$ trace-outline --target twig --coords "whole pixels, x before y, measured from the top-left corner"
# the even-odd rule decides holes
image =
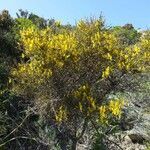
[[[29,117],[30,113],[22,120],[22,122],[14,129],[5,137],[4,136],[4,140],[9,137],[9,136],[15,132],[16,132],[17,129],[21,127],[28,117]]]
[[[23,139],[32,140],[38,143],[40,143],[47,146],[51,144],[47,143],[46,143],[42,141],[35,138],[32,138],[23,136],[20,136],[12,138],[11,139],[1,144],[0,143],[0,147],[1,147],[12,141],[16,140],[17,139]]]

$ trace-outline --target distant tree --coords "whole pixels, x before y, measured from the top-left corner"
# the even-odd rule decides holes
[[[44,28],[47,27],[48,23],[47,25],[48,20],[45,20],[45,19],[38,16],[32,13],[30,14],[29,15],[28,19],[32,21],[36,26],[40,28]]]
[[[133,25],[128,23],[129,24],[126,24],[122,27],[128,30],[130,30],[134,29]]]
[[[19,18],[23,18],[28,19],[29,15],[29,13],[26,9],[25,11],[21,9],[18,10],[20,11],[16,13],[17,17]]]
[[[7,10],[3,10],[0,14],[0,29],[3,30],[10,30],[13,24],[13,20],[10,15],[8,11]]]
[[[41,17],[40,17],[37,15],[33,13],[29,13],[27,10],[25,11],[21,9],[20,8],[18,13],[16,13],[16,14],[18,18],[23,18],[25,20],[26,19],[27,21],[27,19],[31,21],[32,21],[33,25],[34,24],[39,28],[45,28],[54,24],[55,20],[53,19],[45,19]]]
[[[139,41],[141,34],[142,33],[140,33],[134,28],[132,24],[127,24],[125,25],[121,27],[122,26],[117,26],[112,28],[112,32],[117,36],[121,44],[127,46],[125,45],[130,45],[134,44]]]
[[[5,57],[10,56],[11,59],[12,57],[12,59],[16,57],[17,57],[18,53],[17,46],[17,41],[15,41],[14,36],[12,32],[12,29],[14,25],[14,21],[11,17],[8,11],[6,10],[4,10],[0,15],[0,51],[1,55],[3,55]]]

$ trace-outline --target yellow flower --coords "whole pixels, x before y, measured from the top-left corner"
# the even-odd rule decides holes
[[[88,95],[88,99],[90,103],[90,105],[91,105],[93,110],[97,109],[96,108],[95,99],[93,97],[89,96]]]
[[[21,57],[24,58],[26,56],[22,53]]]
[[[104,123],[106,122],[107,118],[106,106],[100,106],[99,110],[99,114],[100,118],[99,116],[101,122]]]
[[[109,66],[103,71],[102,76],[102,78],[107,78],[110,74],[110,67]]]
[[[66,108],[65,110],[63,106],[60,106],[56,114],[55,113],[55,118],[58,123],[60,123],[64,120],[67,119]]]
[[[107,56],[108,59],[111,60],[112,60],[112,55],[111,57],[110,53],[108,53]]]
[[[112,113],[113,115],[120,118],[121,114],[121,110],[124,104],[124,101],[122,100],[111,100],[109,104],[109,109]]]
[[[134,46],[134,51],[135,53],[133,54],[137,55],[140,51],[140,48],[136,46]]]
[[[83,110],[83,107],[80,101],[79,104],[79,109],[82,113]]]

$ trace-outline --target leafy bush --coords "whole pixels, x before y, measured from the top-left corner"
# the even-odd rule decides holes
[[[123,102],[119,99],[117,100],[113,99],[109,102],[106,101],[106,96],[117,88],[117,84],[121,81],[120,79],[126,74],[130,74],[138,72],[147,71],[148,66],[150,43],[148,39],[144,37],[140,39],[140,42],[130,46],[125,47],[120,45],[116,36],[110,30],[106,28],[102,19],[97,20],[93,20],[87,21],[80,20],[73,30],[69,30],[60,28],[56,24],[55,33],[52,27],[49,27],[45,29],[29,28],[21,31],[21,43],[24,47],[24,51],[22,55],[22,60],[26,58],[29,61],[22,61],[17,68],[12,69],[12,74],[14,82],[12,82],[13,90],[19,94],[29,97],[33,100],[38,113],[51,125],[55,126],[55,129],[61,133],[63,138],[63,143],[67,143],[68,139],[72,141],[72,149],[75,149],[77,143],[88,126],[88,122],[92,121],[97,124],[109,124],[109,118],[114,117],[120,118]],[[79,133],[78,128],[82,127],[84,129]]]

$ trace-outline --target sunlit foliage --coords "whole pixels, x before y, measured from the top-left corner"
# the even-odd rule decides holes
[[[21,58],[27,57],[28,61],[19,64],[17,69],[11,72],[18,80],[19,84],[31,86],[35,87],[43,83],[52,78],[55,78],[55,74],[58,72],[67,71],[66,69],[68,66],[71,71],[71,75],[75,74],[74,71],[76,71],[77,75],[87,71],[86,69],[89,64],[92,72],[94,79],[96,74],[98,76],[98,80],[104,80],[110,77],[117,70],[125,72],[130,72],[134,70],[140,71],[145,69],[145,60],[148,61],[149,55],[148,51],[150,43],[149,40],[142,38],[141,42],[131,47],[127,47],[123,50],[117,43],[117,39],[109,30],[105,29],[103,25],[101,20],[97,20],[85,21],[81,20],[77,25],[76,29],[72,31],[61,30],[57,33],[53,33],[51,28],[40,30],[36,28],[29,28],[21,31],[21,40],[24,47],[24,51]],[[78,91],[75,92],[75,98],[79,100],[79,103],[78,103],[80,111],[84,111],[89,109],[89,113],[93,111],[90,109],[96,109],[96,100],[91,96],[89,91],[85,92],[87,87],[81,83],[81,86]],[[89,103],[86,107],[81,106],[87,103],[82,104],[82,99],[86,99]],[[83,82],[90,82],[88,79]]]

